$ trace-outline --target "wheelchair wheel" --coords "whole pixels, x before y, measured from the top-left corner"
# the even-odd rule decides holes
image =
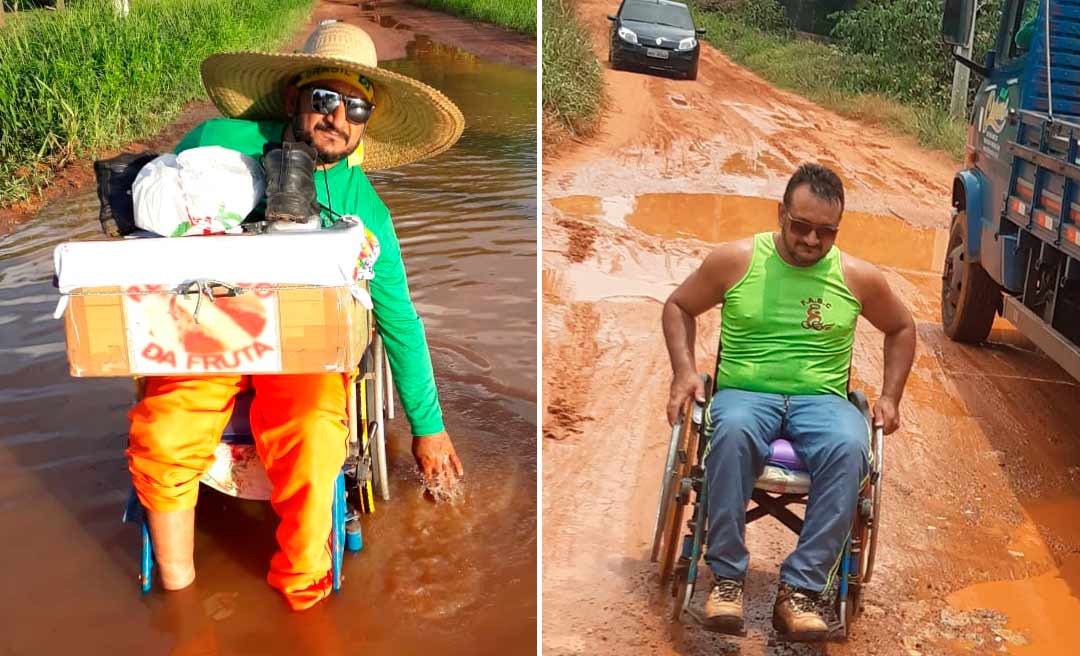
[[[883,481],[883,430],[875,427],[872,446],[874,458],[874,468],[871,474],[870,483],[871,491],[868,497],[871,503],[869,520],[867,521],[869,532],[865,570],[862,574],[862,579],[864,583],[870,580],[872,576],[876,554],[878,534],[880,530],[882,513],[881,492]]]
[[[376,334],[373,341],[374,349],[374,369],[375,375],[372,387],[373,395],[372,418],[378,425],[378,430],[374,436],[372,453],[376,484],[379,489],[380,495],[384,501],[389,501],[390,497],[387,469],[387,458],[385,438],[385,414],[384,395],[387,383],[384,373],[389,370],[389,364],[385,356],[382,338]]]
[[[853,622],[862,611],[862,591],[872,575],[880,517],[882,430],[874,428],[872,446],[874,465],[870,477],[860,492],[849,543],[845,550],[841,583],[838,587],[835,609],[845,638],[849,635]]]
[[[683,613],[689,606],[693,591],[693,587],[690,582],[689,577],[689,567],[680,566],[675,569],[672,586],[672,590],[674,598],[672,606],[672,620],[676,622],[681,622]]]
[[[650,558],[650,562],[657,562],[673,504],[675,503],[676,481],[676,465],[683,425],[685,418],[673,424],[663,475]]]
[[[681,426],[675,460],[675,470],[671,485],[673,496],[664,530],[666,538],[662,546],[660,563],[661,585],[667,584],[671,579],[676,559],[682,545],[682,537],[685,509],[690,500],[692,488],[691,471],[696,461],[700,428],[701,406],[691,399],[684,408],[682,415],[684,419]]]
[[[842,579],[838,587],[835,610],[845,639],[849,633],[853,622],[862,611],[862,592],[865,584],[864,569],[866,564],[867,549],[872,515],[870,507],[872,490],[869,482],[861,489],[850,538],[843,557],[845,560],[841,572]]]
[[[364,418],[367,428],[367,455],[370,459],[370,467],[372,467],[372,482],[373,490],[377,491],[381,497],[382,476],[379,470],[379,442],[376,435],[382,428],[375,414],[375,386],[377,385],[374,374],[365,381],[364,394],[365,409]]]
[[[691,600],[695,591],[705,538],[706,510],[706,482],[700,468],[690,473],[691,488],[697,496],[692,508],[692,514],[689,524],[690,532],[683,536],[681,541],[682,549],[675,567],[672,594],[674,598],[672,618],[680,623],[685,612],[697,617],[690,609]],[[694,462],[700,462],[703,449],[700,443],[695,448],[696,457]]]

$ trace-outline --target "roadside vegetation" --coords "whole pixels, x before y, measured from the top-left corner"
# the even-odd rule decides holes
[[[705,40],[738,62],[777,86],[791,90],[841,114],[882,125],[898,133],[914,136],[926,147],[945,150],[958,160],[963,156],[967,123],[948,116],[953,63],[949,49],[940,40],[941,9],[940,0],[885,0],[859,4],[853,9],[832,14],[835,25],[825,41],[812,40],[793,31],[783,8],[776,0],[690,0],[698,25],[708,30]],[[974,52],[978,58],[990,48],[1000,10],[1000,0],[992,0],[980,9]],[[973,75],[970,96],[979,80]]]
[[[603,88],[600,66],[592,50],[590,36],[576,16],[571,0],[543,0],[542,96],[545,128],[545,142],[550,140],[549,127],[556,125],[575,136],[589,134],[593,128],[602,104]]]
[[[97,153],[151,135],[173,121],[185,102],[204,97],[198,63],[209,54],[226,50],[276,50],[306,22],[314,0],[131,0],[128,17],[115,15],[112,0],[67,0],[64,11],[38,10],[21,12],[15,21],[10,13],[0,31],[0,207],[28,199],[51,179],[56,169],[73,158],[92,157]]]
[[[535,0],[409,0],[415,4],[452,14],[491,23],[520,32],[536,35],[537,13]]]

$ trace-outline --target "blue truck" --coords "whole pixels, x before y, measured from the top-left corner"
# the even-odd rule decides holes
[[[956,59],[982,77],[970,116],[965,166],[954,177],[952,188],[953,214],[943,269],[941,314],[944,331],[953,340],[975,344],[987,338],[996,314],[1002,316],[1076,379],[1080,378],[1080,150],[1080,0],[1004,0],[996,43],[980,64],[957,54]],[[942,24],[943,41],[955,47],[967,42],[973,19],[974,0],[945,0]]]

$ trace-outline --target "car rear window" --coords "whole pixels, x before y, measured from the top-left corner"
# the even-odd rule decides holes
[[[662,24],[684,29],[693,30],[693,23],[687,7],[641,2],[628,2],[624,5],[621,15],[622,19],[658,24]]]

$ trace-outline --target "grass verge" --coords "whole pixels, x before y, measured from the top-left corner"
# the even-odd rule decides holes
[[[739,64],[752,70],[779,87],[795,92],[843,115],[871,123],[877,123],[897,133],[916,137],[922,146],[946,151],[957,160],[962,160],[966,138],[966,124],[950,118],[946,109],[932,106],[906,105],[886,96],[868,90],[882,87],[875,78],[883,72],[868,56],[843,53],[829,45],[802,39],[766,33],[715,13],[695,11],[695,22],[707,30],[705,40],[726,54]]]
[[[127,18],[115,16],[111,0],[84,0],[70,3],[64,11],[36,12],[32,18],[0,27],[0,207],[25,200],[42,189],[59,167],[72,158],[88,157],[155,133],[174,119],[185,102],[204,97],[198,65],[208,54],[229,50],[277,50],[296,28],[304,26],[314,0],[134,0]]]
[[[536,35],[537,12],[535,0],[409,0],[415,4],[455,15],[471,18],[490,23],[523,33]]]
[[[592,51],[590,36],[578,20],[570,0],[543,0],[543,11],[542,98],[546,124],[553,122],[560,125],[573,135],[589,134],[598,116],[603,97],[603,86],[600,65]]]

